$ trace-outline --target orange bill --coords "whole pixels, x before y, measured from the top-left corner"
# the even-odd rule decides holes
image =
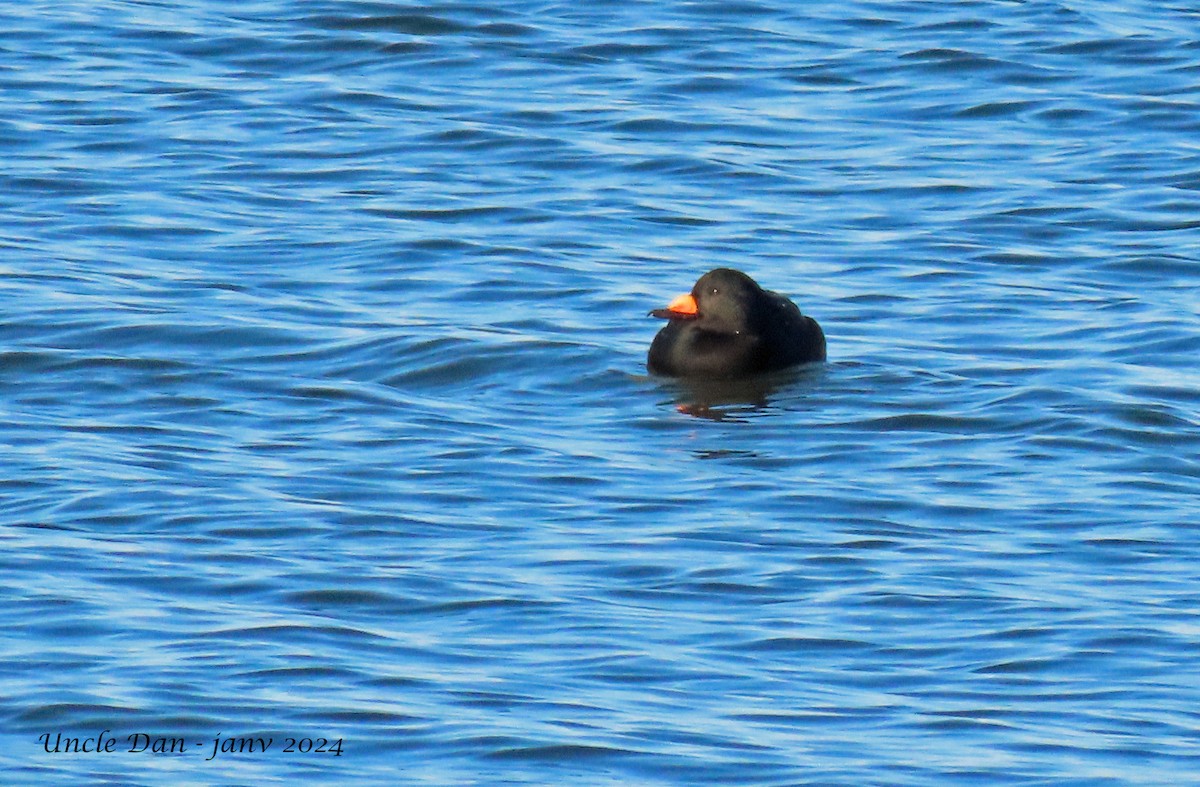
[[[652,316],[668,319],[686,319],[695,318],[698,313],[697,304],[694,297],[690,294],[683,294],[671,301],[665,309],[657,309],[650,312]]]

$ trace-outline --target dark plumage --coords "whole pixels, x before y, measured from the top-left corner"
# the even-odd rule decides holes
[[[667,308],[653,310],[649,314],[669,320],[652,341],[646,366],[651,373],[672,376],[715,379],[741,377],[779,370],[798,364],[826,360],[825,336],[815,320],[802,314],[795,304],[780,294],[763,289],[748,275],[733,269],[719,268],[706,273],[696,282],[690,294],[675,299]]]

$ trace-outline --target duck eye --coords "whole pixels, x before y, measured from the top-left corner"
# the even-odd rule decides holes
[[[712,288],[711,289],[711,294],[716,294],[719,292],[718,288],[714,287]]]

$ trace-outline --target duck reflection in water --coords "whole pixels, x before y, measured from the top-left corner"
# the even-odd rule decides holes
[[[807,366],[740,379],[703,380],[690,378],[677,378],[669,382],[679,412],[699,418],[717,421],[744,422],[777,409],[773,402],[780,391],[812,378],[820,366]]]

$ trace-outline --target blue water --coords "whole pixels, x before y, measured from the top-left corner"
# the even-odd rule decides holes
[[[0,9],[0,761],[8,784],[739,784],[1183,784],[1200,778],[1200,15],[1183,2],[541,2],[525,0],[416,6],[377,2],[31,2]],[[645,316],[715,266],[736,266],[794,299],[828,334],[830,362],[759,386],[710,391],[646,377],[643,356],[659,324]],[[53,751],[53,735],[85,741],[107,730],[114,752]],[[137,752],[136,734],[186,742],[183,754]],[[273,739],[268,751],[212,752],[214,740]],[[327,740],[325,752],[284,751],[287,738]]]

